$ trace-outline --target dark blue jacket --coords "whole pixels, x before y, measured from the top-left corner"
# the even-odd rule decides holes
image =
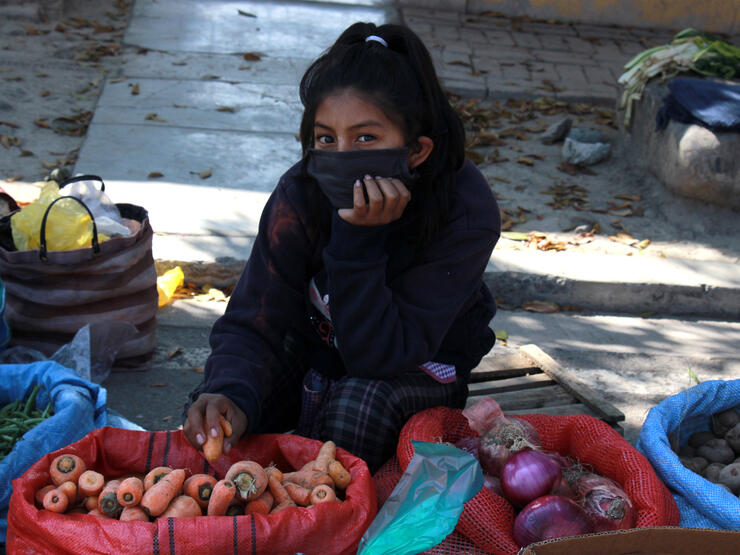
[[[307,191],[311,184],[301,178],[299,163],[283,175],[265,207],[249,260],[231,296],[226,312],[214,325],[210,339],[212,352],[207,361],[201,391],[226,395],[239,405],[248,417],[248,434],[259,423],[261,401],[266,397],[281,366],[296,363],[296,350],[304,363],[326,373],[385,379],[413,369],[427,360],[457,365],[458,379],[468,380],[470,371],[493,346],[494,336],[488,325],[495,312],[495,302],[481,278],[500,234],[500,212],[490,187],[478,169],[468,160],[458,174],[447,222],[421,252],[409,240],[402,219],[386,226],[364,227],[348,224],[332,210],[329,234],[323,234]],[[311,322],[312,308],[307,291],[313,277],[322,282],[329,296],[334,341],[331,346],[320,338]]]

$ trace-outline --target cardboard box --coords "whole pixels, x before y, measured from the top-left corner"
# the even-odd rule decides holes
[[[686,555],[723,555],[740,554],[740,531],[674,527],[647,527],[571,537],[534,543],[520,550],[519,555]]]

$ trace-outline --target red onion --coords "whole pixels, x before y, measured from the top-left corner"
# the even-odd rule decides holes
[[[575,498],[575,494],[572,489],[569,483],[565,478],[561,476],[560,480],[556,482],[553,488],[549,493],[554,495],[558,495],[570,498]]]
[[[575,481],[573,487],[579,501],[592,521],[595,532],[633,528],[636,520],[636,512],[630,498],[620,487],[617,483],[610,479],[593,473],[586,472],[580,475]]]
[[[459,448],[467,452],[472,455],[479,461],[479,449],[481,441],[479,437],[463,437],[455,443],[455,447]]]
[[[500,479],[497,477],[489,475],[484,473],[484,482],[483,487],[487,488],[493,493],[502,497],[503,495]]]
[[[515,417],[503,418],[482,438],[479,450],[481,466],[485,472],[494,476],[498,476],[504,463],[512,454],[528,448],[533,449],[539,448],[541,444],[539,435],[534,427],[527,422]]]
[[[550,493],[562,477],[561,468],[552,458],[538,451],[530,450],[526,450],[513,454],[504,464],[501,471],[501,485],[504,497],[514,505],[520,507],[539,497]]]
[[[513,538],[520,547],[539,541],[589,533],[592,531],[591,523],[585,511],[574,501],[568,498],[556,495],[545,495],[534,500],[524,507],[515,519],[513,527]]]

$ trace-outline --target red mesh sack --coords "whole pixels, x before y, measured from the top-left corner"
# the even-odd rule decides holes
[[[186,474],[209,473],[221,479],[233,462],[246,459],[256,461],[264,466],[273,463],[283,471],[299,468],[317,456],[321,442],[289,434],[250,435],[212,465],[188,443],[182,431],[146,432],[104,427],[93,431],[79,441],[44,456],[14,481],[8,514],[7,553],[14,554],[38,552],[60,554],[98,553],[170,555],[176,553],[200,554],[225,553],[297,553],[356,554],[360,539],[378,511],[375,490],[366,462],[338,448],[337,458],[351,474],[352,479],[343,502],[321,504],[310,508],[288,509],[273,515],[210,516],[169,518],[148,522],[123,522],[81,514],[58,514],[35,508],[34,501],[35,492],[50,481],[48,467],[55,456],[66,452],[78,455],[92,468],[108,478],[130,473],[145,473],[159,465],[186,469]]]
[[[673,498],[665,486],[658,478],[648,460],[605,422],[587,415],[556,416],[532,414],[516,416],[531,423],[540,435],[543,449],[574,457],[582,463],[591,465],[595,472],[616,480],[630,497],[637,512],[636,527],[659,526],[677,526],[680,520],[680,514]],[[490,553],[512,555],[519,551],[512,534],[515,511],[508,501],[485,488],[467,503],[456,527],[459,532],[479,548]],[[411,417],[401,431],[397,451],[401,472],[405,471],[413,455],[412,440],[455,442],[462,438],[477,435],[469,426],[461,410],[444,407],[437,407],[420,412]]]

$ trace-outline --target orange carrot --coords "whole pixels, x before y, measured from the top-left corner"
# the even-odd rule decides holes
[[[225,515],[228,508],[236,495],[236,486],[230,479],[223,479],[218,481],[212,490],[207,509],[207,516],[220,516]]]
[[[55,489],[55,485],[46,485],[37,491],[35,495],[35,501],[39,507],[43,507],[43,501],[45,494],[54,489]]]
[[[160,466],[153,469],[146,474],[144,480],[144,487],[145,491],[149,489],[160,480],[165,476],[174,470],[170,467],[164,466]]]
[[[263,467],[257,462],[244,460],[233,463],[226,474],[225,479],[232,481],[237,489],[238,494],[243,501],[250,501],[259,497],[266,490],[268,482],[267,476]]]
[[[187,517],[202,516],[202,511],[200,506],[196,500],[187,495],[180,495],[171,501],[167,508],[158,518],[181,517]]]
[[[309,470],[307,471],[301,470],[283,474],[283,482],[291,482],[310,490],[319,485],[324,484],[333,487],[334,483],[329,474],[321,471]]]
[[[220,457],[223,451],[223,440],[224,436],[229,437],[232,432],[232,428],[230,422],[227,421],[223,415],[219,415],[219,425],[216,429],[217,433],[215,437],[208,433],[207,438],[202,447],[203,452],[206,458],[210,462],[214,462]]]
[[[323,443],[315,460],[314,459],[313,469],[320,472],[328,473],[328,470],[330,462],[335,459],[336,453],[336,444],[330,440]]]
[[[53,484],[58,486],[67,481],[77,482],[79,477],[87,468],[85,463],[79,456],[72,454],[62,454],[53,459],[49,469],[50,476]]]
[[[249,514],[257,513],[258,514],[269,514],[274,502],[274,498],[269,489],[256,499],[251,501],[245,506],[244,513]]]
[[[335,459],[329,465],[329,469],[328,471],[330,476],[333,480],[336,487],[340,489],[345,489],[351,481],[351,475],[339,461]]]
[[[78,492],[81,497],[98,496],[104,485],[105,479],[102,474],[93,470],[87,470],[79,476],[77,484],[78,486]]]
[[[50,511],[58,513],[64,513],[69,505],[69,501],[66,495],[62,491],[56,488],[46,493],[43,500],[43,508]]]
[[[270,512],[271,513],[277,513],[289,507],[294,507],[297,505],[290,496],[288,492],[279,479],[279,471],[274,467],[269,467],[267,475],[268,479],[269,489],[273,496],[274,500],[274,505]]]
[[[107,481],[98,498],[98,509],[102,513],[113,518],[117,518],[120,514],[123,508],[121,504],[118,502],[117,495],[118,488],[120,487],[121,481],[116,479]]]
[[[70,505],[75,503],[78,499],[77,492],[77,485],[71,481],[67,481],[58,486],[58,489],[64,493],[67,497],[69,501]]]
[[[87,512],[98,508],[98,496],[89,496],[84,498],[82,505],[86,508]]]
[[[144,510],[137,506],[128,506],[123,509],[119,518],[120,521],[142,521],[149,522],[149,518],[146,514]]]
[[[315,505],[321,503],[337,500],[336,494],[333,489],[326,485],[319,485],[312,490],[310,500],[311,500],[311,504]]]
[[[304,507],[310,504],[311,490],[298,485],[291,482],[283,482],[283,485],[290,496],[296,504]]]
[[[130,477],[122,480],[117,492],[117,500],[123,507],[134,506],[140,502],[144,492],[144,486],[142,480],[136,477]]]
[[[97,508],[88,512],[87,514],[90,515],[103,519],[110,519],[113,518],[103,513],[98,509]]]
[[[146,511],[149,516],[155,517],[161,515],[167,508],[169,504],[174,498],[180,494],[185,477],[185,469],[175,469],[165,475],[149,489],[145,491],[140,502],[140,506]]]
[[[183,484],[183,493],[194,498],[202,509],[207,509],[209,500],[214,486],[217,482],[216,478],[207,474],[194,474],[185,480]]]

